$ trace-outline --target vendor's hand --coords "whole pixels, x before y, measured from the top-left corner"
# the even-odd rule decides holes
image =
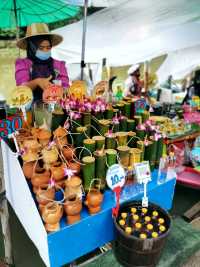
[[[48,86],[52,84],[50,81],[52,79],[52,75],[51,75],[47,78],[38,78],[37,81],[38,85],[42,90],[46,90]]]

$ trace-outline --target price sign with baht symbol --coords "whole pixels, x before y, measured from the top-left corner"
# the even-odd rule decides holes
[[[119,164],[114,164],[108,169],[106,177],[107,185],[108,185],[110,189],[114,191],[116,196],[116,207],[112,209],[113,216],[117,217],[119,209],[119,202],[121,190],[125,183],[125,178],[126,174],[124,168]]]

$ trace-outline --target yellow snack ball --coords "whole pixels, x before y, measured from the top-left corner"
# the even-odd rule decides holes
[[[139,221],[139,216],[135,214],[134,216],[133,214],[133,220],[137,221],[138,219]]]
[[[142,210],[141,210],[143,214],[146,214],[148,210],[146,209],[148,208],[142,208]]]
[[[137,209],[135,208],[131,208],[131,211],[134,215],[137,211]]]
[[[142,225],[141,223],[136,223],[135,226],[136,229],[141,229]]]
[[[152,236],[153,238],[157,238],[158,237],[158,233],[156,232],[152,232]]]
[[[153,225],[151,224],[147,224],[147,228],[148,230],[152,230],[153,229]]]
[[[124,219],[128,218],[127,217],[127,213],[121,213],[121,217]]]
[[[159,224],[164,224],[165,220],[163,218],[159,218],[158,220]]]
[[[161,225],[159,228],[160,231],[163,232],[166,230],[165,226]]]
[[[146,239],[147,237],[148,236],[144,233],[141,233],[139,237],[142,239]]]
[[[124,226],[125,225],[125,221],[124,220],[120,220],[119,223],[119,225]]]
[[[131,227],[127,227],[126,226],[125,231],[127,234],[131,234],[132,230],[132,228]]]
[[[148,216],[145,216],[144,220],[145,218],[145,222],[150,222],[151,220],[152,219]]]
[[[157,217],[158,216],[158,212],[157,211],[153,211],[152,214],[152,216]]]

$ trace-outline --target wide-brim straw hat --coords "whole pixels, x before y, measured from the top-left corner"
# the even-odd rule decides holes
[[[127,74],[130,75],[134,73],[138,68],[139,70],[140,65],[138,64],[134,64],[136,65],[132,65],[128,70]]]
[[[55,46],[62,42],[63,38],[61,35],[55,34],[50,32],[47,24],[43,23],[34,23],[27,27],[26,36],[18,40],[16,44],[20,49],[26,49],[27,47],[27,39],[32,37],[35,36],[45,35],[50,36],[51,40],[52,46]]]

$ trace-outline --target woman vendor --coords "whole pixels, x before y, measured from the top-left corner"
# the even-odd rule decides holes
[[[129,77],[126,79],[125,84],[125,90],[124,95],[127,96],[138,96],[140,97],[141,95],[143,83],[140,80],[140,75],[139,64],[137,64],[132,66],[131,66],[128,71],[128,73]]]
[[[32,89],[33,93],[34,101],[42,99],[42,94],[45,89],[52,83],[58,83],[65,89],[69,87],[69,80],[67,71],[65,66],[65,62],[54,59],[51,56],[51,49],[55,46],[62,42],[63,39],[62,36],[56,34],[50,33],[47,25],[43,23],[35,23],[27,27],[26,36],[17,42],[17,46],[22,49],[26,50],[27,54],[27,58],[20,58],[16,60],[16,67],[15,76],[17,85],[25,85]]]

